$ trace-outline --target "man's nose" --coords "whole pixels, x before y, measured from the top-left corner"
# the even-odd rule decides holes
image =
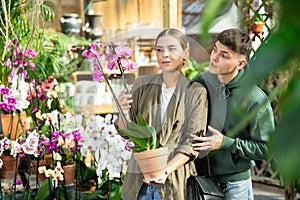
[[[218,54],[212,52],[211,55],[211,59],[214,61],[218,61],[219,59],[219,58]]]

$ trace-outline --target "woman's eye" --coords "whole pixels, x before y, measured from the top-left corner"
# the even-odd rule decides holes
[[[177,50],[175,47],[172,47],[168,49],[170,52],[173,52]]]
[[[163,52],[163,49],[161,48],[157,48],[155,49],[159,52]]]

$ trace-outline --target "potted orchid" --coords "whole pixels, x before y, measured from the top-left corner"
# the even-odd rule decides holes
[[[11,178],[15,176],[16,176],[17,172],[16,167],[18,163],[17,160],[18,160],[17,155],[17,154],[21,152],[21,148],[19,143],[18,142],[14,140],[10,140],[9,138],[5,137],[4,138],[0,140],[0,178]]]
[[[134,156],[138,163],[143,173],[145,178],[150,179],[156,176],[153,172],[165,167],[167,163],[168,155],[168,147],[156,149],[159,145],[157,138],[156,130],[148,125],[141,114],[133,115],[136,120],[135,122],[128,122],[120,105],[117,100],[116,96],[109,82],[105,71],[101,64],[101,60],[104,56],[103,52],[105,51],[108,58],[108,62],[107,69],[112,70],[118,68],[121,74],[125,89],[128,93],[128,91],[124,77],[124,70],[130,70],[135,69],[137,65],[133,60],[129,59],[132,53],[132,49],[122,44],[117,46],[113,43],[110,45],[106,45],[102,42],[91,45],[89,50],[83,51],[83,56],[87,58],[92,61],[94,68],[94,72],[93,77],[95,81],[106,81],[114,100],[115,100],[119,113],[120,118],[127,127],[118,129],[121,135],[124,136],[133,142],[135,144],[131,147],[134,152]]]
[[[132,70],[136,68],[137,64],[132,60],[130,58],[132,54],[132,49],[124,44],[117,45],[113,43],[111,45],[107,45],[101,41],[97,43],[90,45],[90,49],[83,51],[82,55],[92,61],[94,68],[93,79],[96,81],[105,81],[107,84],[115,101],[120,115],[120,119],[123,120],[127,127],[126,129],[119,129],[119,132],[124,136],[130,139],[135,145],[131,147],[135,152],[140,152],[150,150],[154,150],[158,146],[156,132],[154,128],[149,126],[146,122],[141,114],[139,114],[135,117],[137,121],[135,122],[128,122],[118,102],[115,94],[111,86],[106,74],[105,68],[103,67],[101,62],[105,56],[104,52],[106,52],[106,56],[108,59],[107,69],[111,70],[118,69],[121,73],[124,86],[125,90],[129,91],[126,84],[124,77],[124,70]]]
[[[77,171],[76,182],[80,190],[85,190],[84,195],[86,199],[95,198],[103,198],[106,194],[111,198],[120,198],[120,190],[122,185],[124,170],[131,155],[132,151],[130,147],[132,144],[119,135],[113,123],[117,120],[117,115],[108,114],[103,117],[98,115],[94,115],[87,113],[82,114],[77,114],[71,118],[75,119],[69,121],[75,122],[83,134],[83,139],[81,153],[83,159],[78,162],[80,166]],[[94,188],[94,191],[89,190],[85,191],[89,188]]]
[[[53,163],[51,167],[43,166],[38,167],[38,173],[44,174],[47,179],[44,181],[42,183],[38,190],[36,198],[39,199],[39,198],[43,199],[48,197],[57,196],[57,198],[65,198],[66,192],[66,186],[74,185],[75,171],[76,169],[75,162],[79,155],[80,148],[82,147],[81,143],[82,135],[79,129],[69,126],[65,126],[66,120],[70,114],[68,113],[64,114],[60,113],[56,113],[56,118],[52,116],[51,123],[52,131],[48,134],[49,140],[47,144],[45,144],[45,149],[50,152],[52,152],[53,158]]]
[[[32,49],[28,47],[23,48],[17,39],[13,38],[12,40],[5,42],[5,50],[10,53],[4,54],[5,55],[2,60],[6,62],[2,64],[0,72],[0,101],[1,99],[0,107],[0,111],[2,120],[1,129],[4,135],[9,134],[11,139],[16,140],[18,136],[16,135],[23,131],[21,127],[25,120],[25,113],[22,113],[22,110],[26,109],[29,105],[27,98],[28,83],[25,81],[27,76],[27,72],[24,68],[29,67],[32,71],[35,65],[33,61],[37,56],[37,53]],[[13,124],[16,124],[20,127],[13,127]],[[21,119],[17,116],[22,116],[22,119]]]
[[[149,127],[141,114],[138,114],[136,118],[138,120],[135,122],[128,122],[122,109],[117,100],[116,95],[113,90],[106,74],[105,68],[103,67],[101,62],[105,56],[104,52],[106,52],[106,57],[108,57],[108,61],[107,68],[110,70],[118,69],[121,74],[125,89],[128,90],[124,77],[124,70],[132,70],[136,68],[137,64],[132,60],[130,58],[132,54],[132,49],[122,44],[118,46],[113,43],[110,45],[106,45],[101,41],[97,43],[90,45],[90,49],[83,51],[82,55],[92,61],[94,68],[93,79],[96,81],[105,81],[107,84],[115,101],[120,115],[120,119],[124,121],[127,126],[127,129],[119,129],[120,133],[124,136],[130,139],[135,145],[131,147],[135,152],[138,152],[150,150],[154,150],[158,146],[157,141],[156,131],[153,127]]]

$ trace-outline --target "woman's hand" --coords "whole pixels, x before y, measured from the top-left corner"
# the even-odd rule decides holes
[[[149,180],[145,178],[142,180],[147,184],[164,184],[168,176],[167,170],[166,169],[162,169],[157,171],[156,171],[153,173],[149,172],[153,175],[152,176],[151,180]]]
[[[132,94],[127,94],[126,95],[125,90],[122,90],[119,94],[117,99],[121,107],[121,109],[125,111],[125,110],[129,110],[131,106],[132,101],[133,102],[132,98]]]

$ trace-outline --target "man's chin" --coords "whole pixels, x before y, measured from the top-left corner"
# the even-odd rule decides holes
[[[217,69],[211,66],[210,66],[208,70],[211,74],[218,74],[217,71]]]

